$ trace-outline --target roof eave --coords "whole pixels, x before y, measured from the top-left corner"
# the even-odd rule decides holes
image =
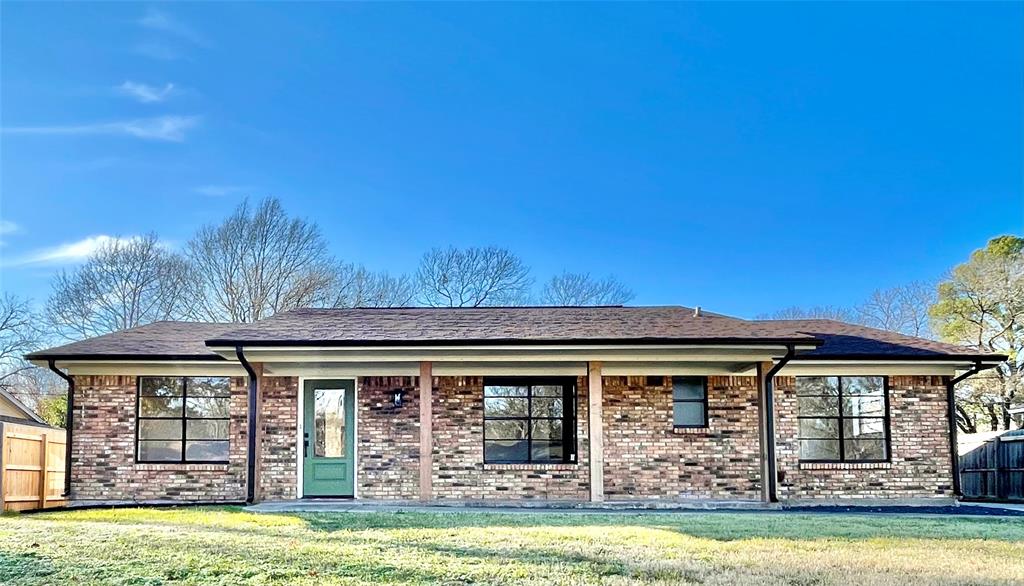
[[[709,345],[719,344],[776,345],[799,345],[819,347],[825,342],[821,339],[806,337],[797,338],[783,337],[750,338],[736,337],[693,338],[590,338],[534,339],[508,338],[445,340],[426,339],[420,340],[265,340],[239,339],[213,339],[205,341],[206,347],[302,347],[306,346],[329,347],[355,347],[422,346],[449,346],[453,347],[507,345],[534,346],[570,344],[602,346],[627,344],[648,345],[680,344]]]

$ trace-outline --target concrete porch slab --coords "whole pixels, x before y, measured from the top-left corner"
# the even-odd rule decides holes
[[[621,512],[694,511],[729,510],[743,511],[781,510],[781,505],[749,501],[708,501],[678,502],[652,501],[608,501],[600,503],[564,501],[437,501],[426,504],[420,501],[391,501],[340,499],[302,499],[282,501],[270,501],[248,506],[246,510],[257,512],[429,512],[437,513],[480,512],[509,513],[574,512],[591,512],[598,513]]]

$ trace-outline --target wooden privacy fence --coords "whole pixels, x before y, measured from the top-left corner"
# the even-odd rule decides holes
[[[998,500],[1024,500],[1024,435],[1003,434],[985,442],[985,444],[959,457],[962,491],[965,499]]]
[[[61,506],[67,504],[62,495],[64,488],[66,445],[66,432],[62,429],[5,422],[0,422],[0,493],[0,502],[4,511],[15,510],[26,510]]]

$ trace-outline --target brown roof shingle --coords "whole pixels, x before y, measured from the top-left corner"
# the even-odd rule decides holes
[[[576,343],[790,343],[821,344],[817,349],[799,353],[801,358],[924,359],[928,358],[1001,359],[999,355],[985,354],[974,348],[958,346],[830,320],[744,320],[706,312],[696,316],[692,309],[675,306],[652,307],[534,307],[350,309],[297,309],[251,324],[159,322],[29,354],[28,359],[70,358],[177,359],[220,359],[208,346],[256,345],[432,345]]]

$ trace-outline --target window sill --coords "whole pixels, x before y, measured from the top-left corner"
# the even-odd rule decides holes
[[[135,471],[227,471],[229,467],[229,463],[207,463],[203,464],[197,463],[135,463]]]
[[[672,432],[673,434],[684,435],[701,435],[709,433],[711,431],[709,427],[673,427]]]
[[[513,470],[522,471],[545,470],[576,470],[578,467],[578,463],[524,463],[522,464],[483,464],[483,470]]]
[[[892,462],[802,462],[798,465],[800,470],[860,470],[883,469],[892,469]]]

